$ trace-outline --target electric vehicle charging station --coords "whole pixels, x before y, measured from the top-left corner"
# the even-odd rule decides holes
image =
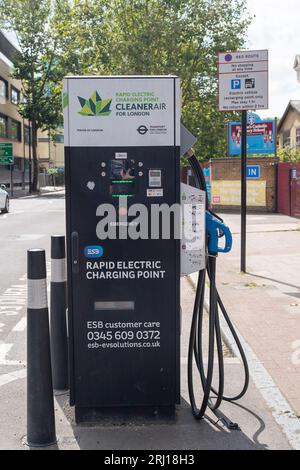
[[[190,365],[195,357],[204,392],[204,399],[199,413],[195,404],[191,375],[193,366],[189,365],[189,390],[193,413],[196,418],[201,418],[207,406],[214,410],[219,406],[223,395],[223,374],[219,367],[221,385],[216,393],[212,388],[214,328],[216,332],[219,361],[222,356],[217,304],[219,304],[226,320],[227,315],[215,288],[215,258],[218,251],[230,251],[231,237],[228,228],[217,218],[205,209],[206,199],[199,163],[193,155],[190,160],[199,185],[196,189],[183,184],[180,191],[180,157],[187,149],[180,151],[180,126],[181,100],[179,79],[174,76],[103,76],[99,77],[65,77],[63,88],[65,143],[67,243],[70,404],[75,406],[76,421],[80,421],[96,411],[111,409],[173,409],[180,401],[180,275],[200,271],[192,325],[189,352]],[[211,304],[210,351],[207,378],[203,370],[202,352],[197,341],[196,328],[201,331],[206,267],[211,281]],[[189,207],[184,217],[170,227],[169,236],[164,236],[161,226],[153,231],[152,208],[163,205],[169,208],[175,204]],[[147,208],[148,235],[128,237],[136,203]],[[177,228],[189,223],[195,239],[192,247],[189,242],[190,235],[179,237],[175,234]],[[246,379],[243,391],[234,400],[241,397],[247,389],[247,372],[242,349],[235,337],[243,359]],[[225,248],[218,248],[218,238],[225,233],[226,239]],[[209,404],[211,390],[218,396],[215,407]],[[208,263],[207,250],[214,261]],[[106,237],[104,230],[105,225],[111,236]],[[115,222],[111,217],[114,211],[116,215]],[[163,223],[165,214],[158,220]]]
[[[180,204],[180,95],[179,78],[170,76],[154,77],[66,77],[64,81],[64,99],[66,186],[70,357],[70,403],[75,406],[78,419],[86,409],[113,406],[174,406],[180,399],[180,239],[98,239],[97,226],[100,220],[100,204],[112,204],[118,209],[120,199],[126,200],[128,208],[135,203],[143,203],[149,210],[152,203]]]

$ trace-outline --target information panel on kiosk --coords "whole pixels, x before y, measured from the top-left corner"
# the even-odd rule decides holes
[[[179,78],[172,76],[119,76],[87,77],[65,77],[63,87],[64,120],[65,124],[65,146],[94,147],[139,146],[151,147],[156,146],[180,146],[180,103],[181,99]],[[176,110],[175,108],[174,94],[176,98]],[[119,155],[120,161],[123,155]]]

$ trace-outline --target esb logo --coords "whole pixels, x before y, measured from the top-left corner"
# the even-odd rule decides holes
[[[92,246],[88,246],[84,248],[84,256],[87,258],[99,258],[103,256],[103,248],[100,246],[94,245]]]

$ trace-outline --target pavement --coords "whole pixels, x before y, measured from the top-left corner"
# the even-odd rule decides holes
[[[240,216],[236,214],[219,214],[233,231],[233,249],[230,255],[219,255],[217,282],[219,292],[232,319],[242,338],[249,359],[253,378],[272,411],[276,420],[282,424],[285,431],[295,443],[296,448],[299,448],[300,438],[299,421],[300,415],[300,287],[299,277],[300,255],[300,220],[278,214],[247,215],[247,274],[240,273]]]
[[[237,406],[225,402],[221,408],[223,413],[234,422],[239,424],[240,430],[227,430],[210,412],[205,420],[197,421],[192,417],[188,401],[187,378],[187,358],[188,340],[194,297],[194,289],[190,280],[185,277],[182,281],[182,336],[181,359],[182,401],[173,419],[155,420],[148,422],[133,419],[126,423],[112,419],[108,422],[95,425],[76,425],[74,421],[74,410],[68,405],[68,393],[55,395],[56,425],[58,444],[52,449],[114,449],[118,450],[155,449],[233,449],[287,449],[296,448],[297,442],[292,439],[266,400],[256,381],[251,379],[249,390]],[[63,192],[41,196],[11,200],[11,213],[0,215],[0,251],[1,267],[0,288],[0,449],[29,449],[24,443],[26,432],[26,254],[28,248],[41,247],[46,249],[49,263],[50,243],[50,234],[64,233],[64,197]],[[232,393],[240,388],[243,379],[241,363],[229,346],[225,348],[225,364],[227,381],[226,392]],[[219,262],[219,283],[226,293],[226,287],[223,275],[225,263],[229,263],[230,255],[224,255]],[[294,431],[300,433],[300,426],[293,416],[287,415],[294,426]],[[247,287],[248,301],[258,289]],[[231,290],[239,295],[247,289],[235,289],[233,285]],[[238,261],[238,253],[233,251],[234,264]],[[232,282],[229,273],[224,273],[228,277],[226,282]],[[259,322],[250,326],[259,329]],[[243,282],[239,273],[232,271]],[[207,333],[207,317],[204,328]],[[232,315],[236,323],[235,310]],[[280,251],[281,243],[275,250]],[[199,402],[202,395],[199,390]],[[283,415],[288,410],[282,410]]]
[[[233,248],[230,254],[219,254],[217,265],[217,284],[219,292],[232,320],[247,344],[257,358],[257,366],[266,371],[272,381],[272,387],[277,387],[290,407],[295,416],[300,417],[300,255],[300,220],[279,214],[259,214],[247,216],[247,274],[240,274],[240,216],[236,214],[219,214],[231,229],[233,233]]]
[[[27,197],[35,197],[56,193],[64,193],[64,187],[60,186],[44,186],[46,187],[42,187],[39,189],[39,193],[38,195],[34,194],[30,194],[28,189],[25,190],[21,188],[14,188],[14,192],[13,196],[10,196],[10,199],[15,199]],[[9,191],[8,189],[8,192],[10,195]]]

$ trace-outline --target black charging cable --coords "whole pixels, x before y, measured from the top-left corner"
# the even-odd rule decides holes
[[[217,254],[207,253],[206,269],[199,271],[189,342],[188,361],[188,385],[190,401],[193,415],[197,419],[203,418],[208,407],[229,429],[238,429],[238,425],[229,420],[218,410],[223,400],[230,402],[238,400],[246,393],[249,383],[249,370],[246,356],[234,327],[227,313],[216,287],[216,264]],[[231,332],[240,354],[244,370],[245,379],[241,392],[233,396],[228,396],[224,395],[224,384],[225,380],[224,367],[224,356],[222,344],[222,339],[219,315],[219,307]],[[209,302],[208,364],[205,372],[203,353],[203,327],[206,274],[210,282]],[[209,204],[205,179],[202,168],[194,153],[190,151],[187,155],[196,181],[196,186],[206,192],[206,210],[209,210]],[[194,389],[193,369],[194,359],[199,374],[203,392],[202,402],[200,408],[197,407]],[[215,343],[216,344],[218,363],[218,386],[216,390],[212,385],[214,369]],[[210,212],[221,221],[222,219],[210,210]]]

